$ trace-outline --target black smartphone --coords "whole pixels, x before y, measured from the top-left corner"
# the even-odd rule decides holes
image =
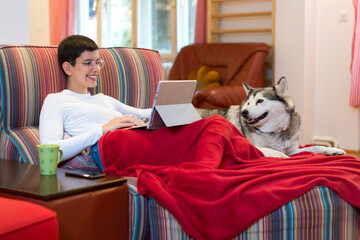
[[[77,177],[89,179],[95,179],[103,177],[105,177],[105,173],[91,172],[80,170],[72,170],[70,171],[66,171],[65,174],[67,176]]]

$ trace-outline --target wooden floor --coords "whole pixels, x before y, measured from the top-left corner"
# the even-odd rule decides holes
[[[356,157],[358,159],[360,159],[360,151],[346,150],[344,151],[348,154],[346,155],[350,155]]]

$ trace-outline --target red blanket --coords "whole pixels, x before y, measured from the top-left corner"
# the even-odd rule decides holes
[[[164,128],[155,131],[137,130],[119,130],[108,133],[99,140],[99,147],[102,161],[106,169],[106,174],[129,176],[134,176],[138,178],[137,184],[139,193],[147,197],[152,197],[161,205],[170,211],[187,233],[195,239],[224,239],[234,236],[247,228],[257,220],[316,186],[326,186],[334,190],[345,200],[351,204],[360,207],[360,161],[350,156],[329,156],[317,155],[307,152],[295,155],[288,159],[266,158],[255,147],[251,145],[231,123],[218,116],[214,116],[182,127]]]

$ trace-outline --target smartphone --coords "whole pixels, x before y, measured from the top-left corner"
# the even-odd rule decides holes
[[[71,170],[73,171],[69,171],[65,172],[65,175],[68,176],[84,178],[89,179],[95,179],[103,177],[105,177],[105,174],[103,173],[93,172],[89,172],[81,170]]]

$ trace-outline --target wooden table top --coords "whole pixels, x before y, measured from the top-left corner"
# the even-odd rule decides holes
[[[0,192],[43,200],[47,201],[85,192],[97,190],[117,186],[126,183],[126,179],[124,178],[113,176],[106,176],[102,178],[94,179],[85,179],[74,177],[65,176],[65,172],[68,170],[58,168],[57,174],[48,176],[40,174],[40,167],[37,165],[21,163],[14,161],[0,159]]]

